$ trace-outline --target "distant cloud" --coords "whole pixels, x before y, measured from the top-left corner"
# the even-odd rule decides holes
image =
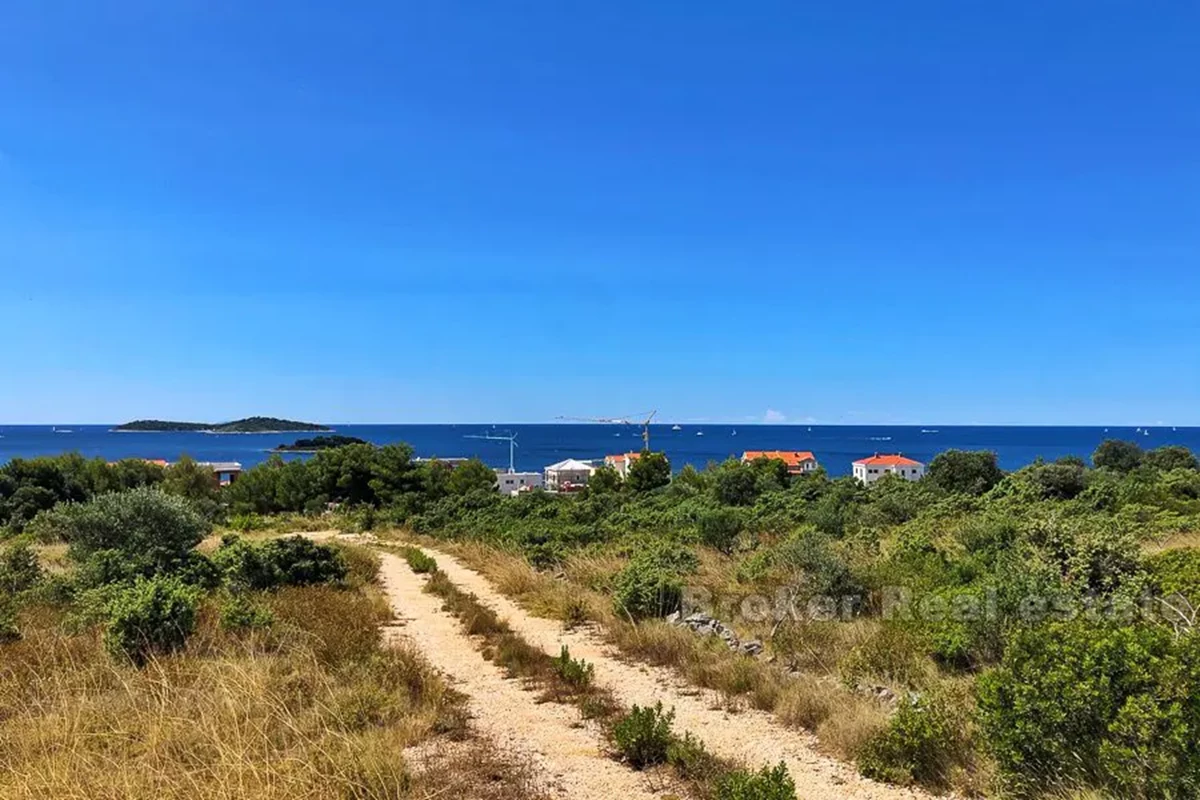
[[[780,424],[785,423],[787,419],[786,415],[779,411],[772,409],[767,409],[763,417],[763,424]]]

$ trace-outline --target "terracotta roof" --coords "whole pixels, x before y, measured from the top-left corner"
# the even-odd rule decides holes
[[[751,461],[760,458],[776,459],[781,461],[790,466],[796,466],[802,463],[810,460],[815,461],[815,457],[813,453],[809,451],[777,451],[745,451],[742,458],[746,461]]]
[[[923,466],[920,462],[903,456],[898,454],[886,454],[882,455],[878,453],[871,457],[858,460],[852,463],[857,465],[880,466]]]
[[[624,454],[606,455],[605,458],[605,462],[618,463],[635,460],[640,457],[640,453],[636,452],[629,452]]]

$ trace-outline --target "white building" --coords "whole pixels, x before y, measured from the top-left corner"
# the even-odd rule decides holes
[[[542,473],[534,472],[512,472],[497,470],[497,488],[500,493],[506,495],[513,495],[523,491],[543,488],[544,482]]]
[[[628,476],[629,469],[634,461],[640,457],[640,453],[636,452],[629,452],[621,454],[606,455],[604,459],[604,464],[614,469],[623,480]]]
[[[584,486],[596,468],[588,463],[574,459],[567,459],[544,468],[545,488],[552,491],[568,491]]]
[[[925,467],[922,463],[898,454],[888,454],[882,455],[877,453],[873,456],[853,462],[853,476],[864,483],[869,485],[887,474],[895,474],[907,480],[915,481],[923,477]]]

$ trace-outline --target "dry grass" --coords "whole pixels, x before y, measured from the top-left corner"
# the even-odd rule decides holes
[[[71,634],[63,625],[63,611],[42,607],[26,609],[22,616],[23,640],[0,648],[0,797],[15,800],[113,800],[131,798],[258,798],[265,800],[340,798],[367,800],[445,795],[519,800],[536,796],[520,765],[508,765],[484,743],[469,739],[462,701],[414,650],[382,646],[377,626],[387,609],[374,590],[351,591],[314,587],[284,590],[268,599],[278,621],[269,632],[238,636],[219,630],[213,608],[203,610],[199,629],[184,652],[137,669],[108,658],[97,630]],[[437,771],[411,770],[401,753],[433,736],[433,741],[466,740],[455,748],[463,757]]]
[[[1200,531],[1191,531],[1169,535],[1161,540],[1145,542],[1142,549],[1149,554],[1176,549],[1187,549],[1200,548]]]
[[[533,614],[566,620],[586,607],[587,618],[598,623],[606,638],[627,655],[654,665],[673,669],[694,685],[720,692],[727,708],[736,709],[743,705],[774,712],[783,723],[815,732],[824,751],[853,761],[867,740],[886,725],[889,709],[874,698],[848,690],[837,679],[837,661],[878,634],[875,622],[834,623],[801,631],[777,664],[736,655],[715,638],[701,638],[684,629],[651,619],[634,624],[614,612],[610,597],[591,587],[604,586],[623,563],[621,559],[597,556],[576,556],[568,560],[564,580],[536,571],[523,558],[476,543],[426,542],[451,553],[488,578],[496,588]],[[715,580],[728,579],[733,571],[721,567],[715,557],[705,557],[702,568]],[[788,675],[782,667],[801,667],[801,671]]]

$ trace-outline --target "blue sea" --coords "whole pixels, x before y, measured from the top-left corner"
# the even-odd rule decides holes
[[[676,431],[668,425],[651,425],[651,446],[666,452],[676,470],[687,463],[698,467],[750,450],[811,450],[831,475],[850,474],[852,461],[879,452],[900,453],[927,463],[937,452],[953,448],[994,450],[1003,469],[1016,469],[1041,456],[1050,460],[1069,454],[1086,458],[1105,437],[1134,440],[1147,449],[1167,444],[1184,444],[1200,454],[1200,428],[1066,427],[953,426],[832,426],[693,424]],[[336,432],[380,444],[404,442],[413,446],[416,456],[441,457],[476,456],[494,467],[508,467],[509,443],[470,437],[516,433],[515,465],[519,470],[538,470],[564,458],[597,459],[607,454],[640,449],[641,428],[604,424],[432,425],[335,425]],[[116,433],[107,425],[64,425],[0,426],[0,461],[73,451],[110,460],[132,457],[173,460],[184,454],[203,461],[237,461],[248,467],[269,458],[271,448],[312,434]]]

